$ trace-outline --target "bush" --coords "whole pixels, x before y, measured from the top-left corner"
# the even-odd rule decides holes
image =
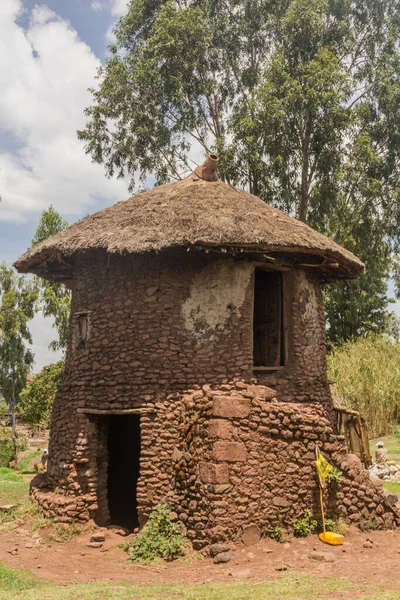
[[[349,528],[347,524],[344,520],[340,518],[335,518],[337,519],[326,519],[325,522],[325,527],[326,531],[328,531],[336,533],[341,535],[345,535]],[[322,525],[321,527],[321,532],[322,530]]]
[[[172,560],[182,556],[187,543],[182,534],[179,524],[172,522],[169,517],[169,508],[164,505],[157,505],[151,513],[147,524],[143,530],[133,540],[121,545],[125,550],[130,553],[129,560],[146,564],[150,563],[157,559]]]
[[[276,542],[283,543],[285,537],[281,527],[278,525],[271,528],[271,529],[267,531],[268,536],[272,539],[276,541]]]
[[[329,376],[336,382],[332,390],[335,406],[358,410],[367,421],[371,435],[376,437],[393,432],[393,426],[400,413],[400,344],[393,342],[383,336],[371,335],[352,342],[348,342],[332,351],[328,358]]]
[[[64,367],[64,360],[59,362],[45,366],[40,372],[24,389],[19,396],[19,409],[21,417],[26,423],[47,428],[49,427],[50,423],[52,409],[58,385],[62,382]]]
[[[14,449],[12,439],[12,432],[10,427],[4,427],[0,426],[0,467],[8,467],[10,462],[15,459],[14,453]],[[28,446],[28,438],[24,435],[19,435],[17,439],[17,451],[22,452],[26,450]]]
[[[317,525],[317,521],[313,520],[312,517],[311,511],[307,509],[304,512],[303,518],[293,524],[294,534],[297,537],[306,537],[316,529]]]

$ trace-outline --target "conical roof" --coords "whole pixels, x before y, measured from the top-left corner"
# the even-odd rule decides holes
[[[363,272],[363,263],[350,252],[303,223],[268,205],[258,197],[219,181],[205,181],[193,174],[182,181],[153,188],[91,215],[74,224],[67,229],[37,244],[21,256],[13,265],[21,272],[33,272],[45,277],[50,266],[67,260],[67,266],[73,263],[72,255],[92,249],[103,249],[109,253],[128,254],[162,251],[175,248],[206,247],[228,251],[259,252],[264,251],[271,255],[280,254],[300,255],[302,262],[323,263],[332,278],[355,277]],[[312,255],[309,261],[304,261],[304,255]]]

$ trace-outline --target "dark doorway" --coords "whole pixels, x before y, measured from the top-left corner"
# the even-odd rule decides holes
[[[137,486],[140,464],[140,415],[110,415],[108,423],[108,474],[107,483],[108,505],[112,524],[118,525],[131,530],[138,526],[137,501]]]

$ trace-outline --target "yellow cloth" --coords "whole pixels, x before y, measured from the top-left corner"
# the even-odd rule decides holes
[[[332,470],[333,468],[331,464],[327,462],[325,458],[321,455],[323,454],[318,454],[318,457],[316,461],[316,465],[319,475],[323,481],[324,480],[325,480],[328,475]]]

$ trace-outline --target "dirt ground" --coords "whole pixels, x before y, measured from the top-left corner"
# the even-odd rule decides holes
[[[124,539],[113,531],[105,530],[105,542],[101,548],[88,548],[92,533],[82,534],[62,543],[52,541],[43,531],[38,534],[16,525],[14,530],[0,530],[0,561],[12,567],[28,569],[40,577],[61,584],[96,581],[128,581],[138,583],[194,583],[241,580],[271,580],[285,571],[322,576],[344,577],[357,586],[380,585],[386,589],[400,590],[400,530],[384,532],[379,531],[361,532],[355,528],[346,533],[344,545],[335,547],[324,545],[315,534],[303,540],[295,538],[282,544],[269,540],[247,547],[237,547],[233,550],[235,557],[230,563],[214,565],[210,558],[206,558],[193,554],[172,563],[154,566],[138,566],[127,561],[127,554],[117,546]],[[324,553],[331,562],[312,559],[309,554],[314,551]]]

